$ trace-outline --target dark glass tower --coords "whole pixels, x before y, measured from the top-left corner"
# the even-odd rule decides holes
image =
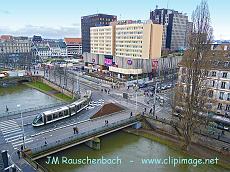
[[[95,15],[83,16],[81,18],[81,27],[82,45],[82,52],[90,52],[90,27],[101,26],[107,26],[112,22],[117,20],[117,16],[104,14],[93,14]]]

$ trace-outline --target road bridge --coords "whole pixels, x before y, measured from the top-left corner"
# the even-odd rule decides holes
[[[136,126],[136,128],[141,126],[139,121],[141,116],[134,116],[130,117],[130,111],[125,111],[106,116],[87,120],[82,122],[69,125],[60,127],[60,129],[56,129],[47,133],[39,133],[30,137],[37,141],[26,144],[26,146],[32,154],[34,160],[38,159],[63,150],[94,139],[111,133],[122,129],[131,126]],[[75,134],[72,127],[76,127],[77,126],[79,133]],[[105,123],[106,119],[108,122],[108,124]]]

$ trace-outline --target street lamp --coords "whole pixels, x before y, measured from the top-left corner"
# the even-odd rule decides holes
[[[16,106],[20,109],[21,115],[21,122],[23,133],[23,139],[22,137],[23,141],[23,148],[25,148],[25,141],[24,128],[24,124],[22,114],[21,105],[19,104]]]
[[[156,93],[158,92],[156,92],[158,85],[157,81],[155,84],[154,97],[153,111],[153,117],[155,115],[155,111],[156,101]]]
[[[135,106],[135,111],[137,114],[137,97],[138,85],[136,83],[135,90],[135,97],[136,101]]]

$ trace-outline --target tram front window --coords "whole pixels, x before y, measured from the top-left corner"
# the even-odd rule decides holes
[[[34,124],[38,124],[43,123],[42,118],[42,114],[38,114],[40,115],[37,115],[33,122]]]

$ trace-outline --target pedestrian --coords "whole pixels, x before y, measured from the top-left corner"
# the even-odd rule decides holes
[[[23,145],[21,145],[21,151],[23,151]]]
[[[107,125],[107,120],[105,120],[105,125]]]
[[[107,119],[107,126],[109,122]]]
[[[45,137],[45,146],[47,146],[47,142]]]
[[[147,109],[145,108],[144,108],[144,109],[145,114]]]
[[[152,114],[152,107],[150,110],[150,114]]]
[[[223,129],[221,134],[224,135],[224,132]]]
[[[74,135],[76,132],[76,131],[75,127],[73,127]]]
[[[9,110],[6,104],[6,112],[10,111]]]
[[[130,116],[131,118],[133,114],[131,113],[133,112],[130,112]]]
[[[145,113],[143,111],[142,113],[143,117]]]
[[[20,158],[20,152],[18,148],[17,153],[19,160]]]
[[[76,130],[75,133],[78,134],[79,132],[78,128],[76,126],[75,129]]]

